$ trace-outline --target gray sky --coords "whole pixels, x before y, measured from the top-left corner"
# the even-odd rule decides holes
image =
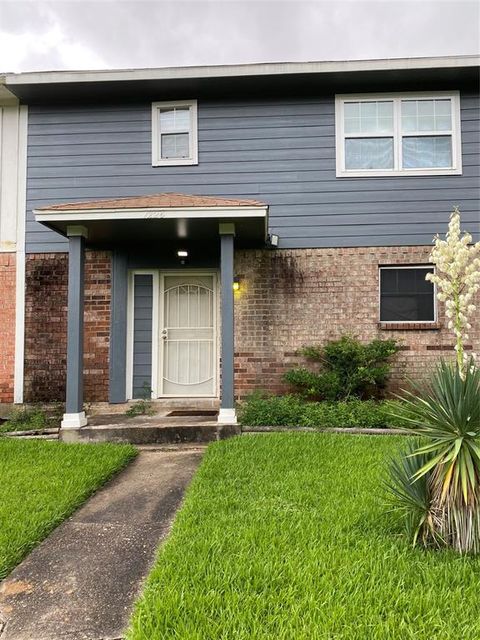
[[[239,63],[263,61],[331,60],[434,55],[474,54],[480,51],[480,0],[174,0],[67,0],[47,2],[40,0],[0,0],[0,71],[149,67],[203,64]]]

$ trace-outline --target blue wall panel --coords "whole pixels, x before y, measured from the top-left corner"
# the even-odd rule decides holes
[[[430,244],[434,233],[444,232],[452,206],[459,205],[463,216],[463,227],[479,234],[480,158],[480,102],[478,94],[467,90],[461,92],[463,175],[441,177],[335,178],[334,96],[306,99],[291,99],[264,101],[199,101],[199,162],[197,166],[151,167],[151,104],[79,107],[31,106],[29,110],[27,205],[27,252],[66,251],[67,245],[63,238],[33,221],[32,208],[59,202],[170,192],[258,199],[270,205],[270,231],[279,235],[281,248]]]
[[[134,279],[134,295],[133,360],[133,398],[150,398],[149,391],[151,390],[152,368],[152,335],[153,301],[153,280],[151,275],[143,275],[135,274]]]

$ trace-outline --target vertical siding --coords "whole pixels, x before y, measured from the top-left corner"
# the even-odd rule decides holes
[[[460,205],[465,226],[475,233],[479,233],[480,159],[480,105],[478,91],[461,90],[463,176],[361,178],[335,178],[334,96],[264,101],[199,101],[199,165],[184,167],[151,167],[151,104],[75,107],[33,106],[30,110],[29,142],[27,247],[29,251],[65,250],[64,239],[32,221],[32,207],[64,201],[137,195],[169,191],[216,196],[254,198],[270,204],[270,229],[280,236],[280,246],[286,248],[430,244],[433,234],[443,231],[453,204]]]
[[[136,274],[134,277],[134,327],[133,350],[133,398],[144,398],[147,394],[145,385],[149,388],[151,387],[152,371],[152,324],[153,302],[153,280],[152,275],[142,275]]]

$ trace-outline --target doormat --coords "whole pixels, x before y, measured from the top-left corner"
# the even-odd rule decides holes
[[[184,417],[190,416],[195,417],[195,416],[202,417],[213,416],[217,416],[218,411],[214,410],[175,410],[168,413],[167,417],[183,416]]]

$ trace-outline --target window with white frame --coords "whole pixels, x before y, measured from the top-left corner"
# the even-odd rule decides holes
[[[442,93],[431,94],[388,94],[349,96],[336,96],[336,143],[337,177],[347,177],[405,175],[444,175],[461,173],[461,143],[459,93]]]
[[[197,103],[194,99],[190,101],[158,102],[152,104],[152,166],[192,165],[198,163],[197,116]]]
[[[435,269],[430,266],[386,266],[380,268],[380,321],[400,323],[405,322],[436,322],[435,290],[434,284],[425,278],[427,273],[432,273]]]

